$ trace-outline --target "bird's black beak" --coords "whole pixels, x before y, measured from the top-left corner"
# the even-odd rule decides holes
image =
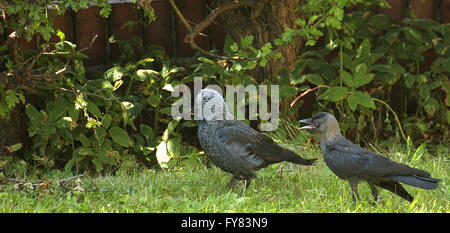
[[[314,129],[315,127],[312,123],[312,118],[307,118],[309,119],[303,119],[298,121],[298,122],[303,123],[309,124],[307,125],[299,128],[302,129]]]

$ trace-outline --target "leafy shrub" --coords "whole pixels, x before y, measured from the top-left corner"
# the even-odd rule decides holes
[[[298,62],[295,72],[304,74],[299,77],[316,85],[326,84],[331,88],[319,90],[317,95],[319,102],[315,109],[322,110],[336,109],[345,119],[342,123],[344,131],[356,128],[360,132],[369,135],[375,135],[378,131],[385,138],[397,133],[397,123],[388,103],[394,104],[398,106],[395,110],[401,123],[405,129],[405,134],[436,141],[443,140],[449,137],[447,129],[450,122],[449,100],[450,96],[449,66],[450,58],[450,24],[440,24],[431,20],[406,18],[399,24],[393,23],[386,15],[372,15],[367,12],[354,12],[345,16],[342,25],[342,30],[329,30],[324,33],[323,45],[308,49],[302,53],[302,58]],[[402,94],[394,96],[394,91],[398,91]],[[427,63],[431,63],[430,67],[425,67]],[[354,119],[355,113],[358,117]]]

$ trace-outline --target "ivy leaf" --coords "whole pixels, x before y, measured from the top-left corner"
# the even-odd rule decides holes
[[[117,127],[112,127],[109,129],[109,133],[114,142],[118,143],[119,144],[124,147],[128,148],[131,142],[131,140],[128,134],[124,129]]]

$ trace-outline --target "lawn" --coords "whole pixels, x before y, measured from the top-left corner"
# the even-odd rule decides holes
[[[443,179],[438,189],[430,191],[404,186],[416,199],[412,204],[384,190],[380,192],[381,200],[374,204],[368,185],[364,183],[359,186],[361,200],[353,205],[348,183],[336,177],[326,166],[316,145],[308,144],[302,146],[295,141],[285,140],[277,135],[272,136],[285,146],[296,151],[304,157],[319,158],[316,166],[306,167],[284,163],[273,165],[258,172],[259,176],[242,195],[243,185],[238,184],[233,191],[226,188],[230,175],[213,166],[206,166],[201,154],[179,162],[178,166],[170,170],[153,170],[140,166],[130,159],[125,161],[120,169],[113,176],[108,174],[83,177],[78,181],[63,186],[53,185],[40,189],[18,188],[11,184],[0,184],[0,212],[162,212],[166,213],[183,212],[278,212],[284,213],[299,212],[395,212],[450,212],[449,169],[448,150],[440,150],[436,157],[427,153],[414,166],[428,171],[435,177]],[[380,152],[394,160],[405,162],[401,146],[391,146],[388,150],[376,149]],[[64,178],[70,176],[59,171],[52,171],[41,178],[47,180]],[[31,175],[23,179],[32,181],[38,179]]]

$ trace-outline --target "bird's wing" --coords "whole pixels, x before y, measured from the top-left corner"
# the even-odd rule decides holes
[[[384,177],[393,176],[410,175],[429,176],[430,174],[421,170],[412,168],[406,165],[393,161],[388,158],[376,153],[367,150],[356,145],[345,139],[339,142],[331,144],[327,146],[328,153],[335,159],[335,165],[339,170],[344,172],[349,175],[356,175],[362,177]]]
[[[292,152],[293,155],[285,152],[289,151],[276,144],[273,140],[267,136],[255,130],[249,126],[239,121],[235,121],[232,125],[225,126],[217,130],[216,134],[221,142],[225,145],[243,148],[254,158],[265,162],[266,165],[270,164],[283,161],[288,161],[292,160],[292,156],[299,157]]]
[[[250,148],[258,141],[254,133],[247,129],[237,126],[225,126],[217,129],[215,135],[216,142],[220,144],[221,148],[223,148],[230,156],[234,157],[235,162],[241,161],[240,164],[244,166],[248,166],[254,168],[258,167],[267,162],[262,159],[251,152]]]

